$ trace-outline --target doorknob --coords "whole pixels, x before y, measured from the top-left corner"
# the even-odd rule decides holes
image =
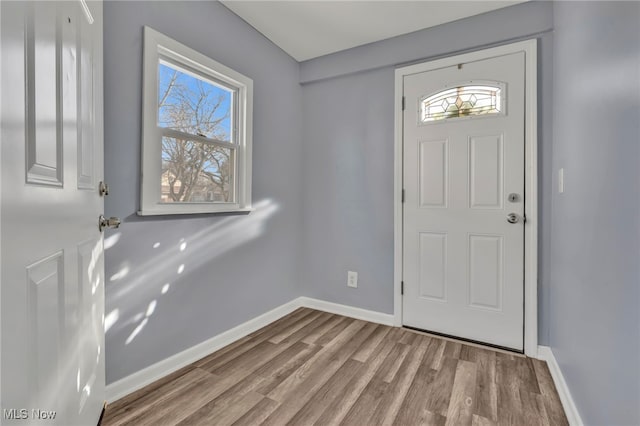
[[[518,214],[514,213],[509,213],[507,216],[507,221],[512,224],[518,223],[520,218],[519,218]]]
[[[102,215],[100,215],[99,217],[99,221],[98,228],[99,226],[99,231],[102,232],[104,228],[119,228],[121,221],[118,217],[114,217],[106,218]]]

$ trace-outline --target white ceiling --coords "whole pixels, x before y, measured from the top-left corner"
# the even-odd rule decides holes
[[[302,61],[335,52],[445,23],[512,5],[527,0],[503,1],[485,1],[481,0],[467,1],[456,0],[440,1],[406,1],[402,0],[388,1],[317,1],[313,0],[283,1],[262,0],[258,1],[221,0],[223,4],[251,25],[298,61]]]

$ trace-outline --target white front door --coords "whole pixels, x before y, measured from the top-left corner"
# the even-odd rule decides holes
[[[524,116],[525,112],[525,53],[519,52],[405,76],[403,83],[405,106],[403,117],[403,183],[405,190],[403,209],[403,325],[523,351],[525,160]]]
[[[0,215],[1,257],[1,380],[2,424],[96,425],[103,407],[105,386],[103,321],[104,295],[103,239],[98,229],[98,218],[103,210],[103,201],[97,189],[103,175],[102,102],[102,2],[93,1],[85,5],[79,1],[59,2],[2,2],[0,6],[1,20],[1,211]]]

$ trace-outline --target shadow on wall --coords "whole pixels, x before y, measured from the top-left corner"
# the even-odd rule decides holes
[[[105,332],[108,338],[110,334],[117,335],[127,329],[132,329],[123,344],[128,345],[142,332],[159,305],[161,298],[170,291],[172,282],[219,256],[263,234],[267,220],[278,210],[278,205],[271,200],[267,199],[254,204],[254,211],[248,216],[233,216],[225,218],[190,235],[176,238],[161,234],[151,244],[142,256],[144,260],[136,265],[127,260],[120,262],[116,272],[105,279],[108,287],[106,305],[119,307],[107,313],[104,322]],[[104,240],[104,249],[108,250],[116,246],[122,237],[122,233],[118,231]]]

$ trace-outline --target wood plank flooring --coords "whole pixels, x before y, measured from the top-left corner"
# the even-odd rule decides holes
[[[108,406],[102,425],[355,425],[359,426],[380,425],[568,425],[567,421],[547,366],[541,361],[410,331],[371,323],[309,309],[302,308],[264,328]]]

